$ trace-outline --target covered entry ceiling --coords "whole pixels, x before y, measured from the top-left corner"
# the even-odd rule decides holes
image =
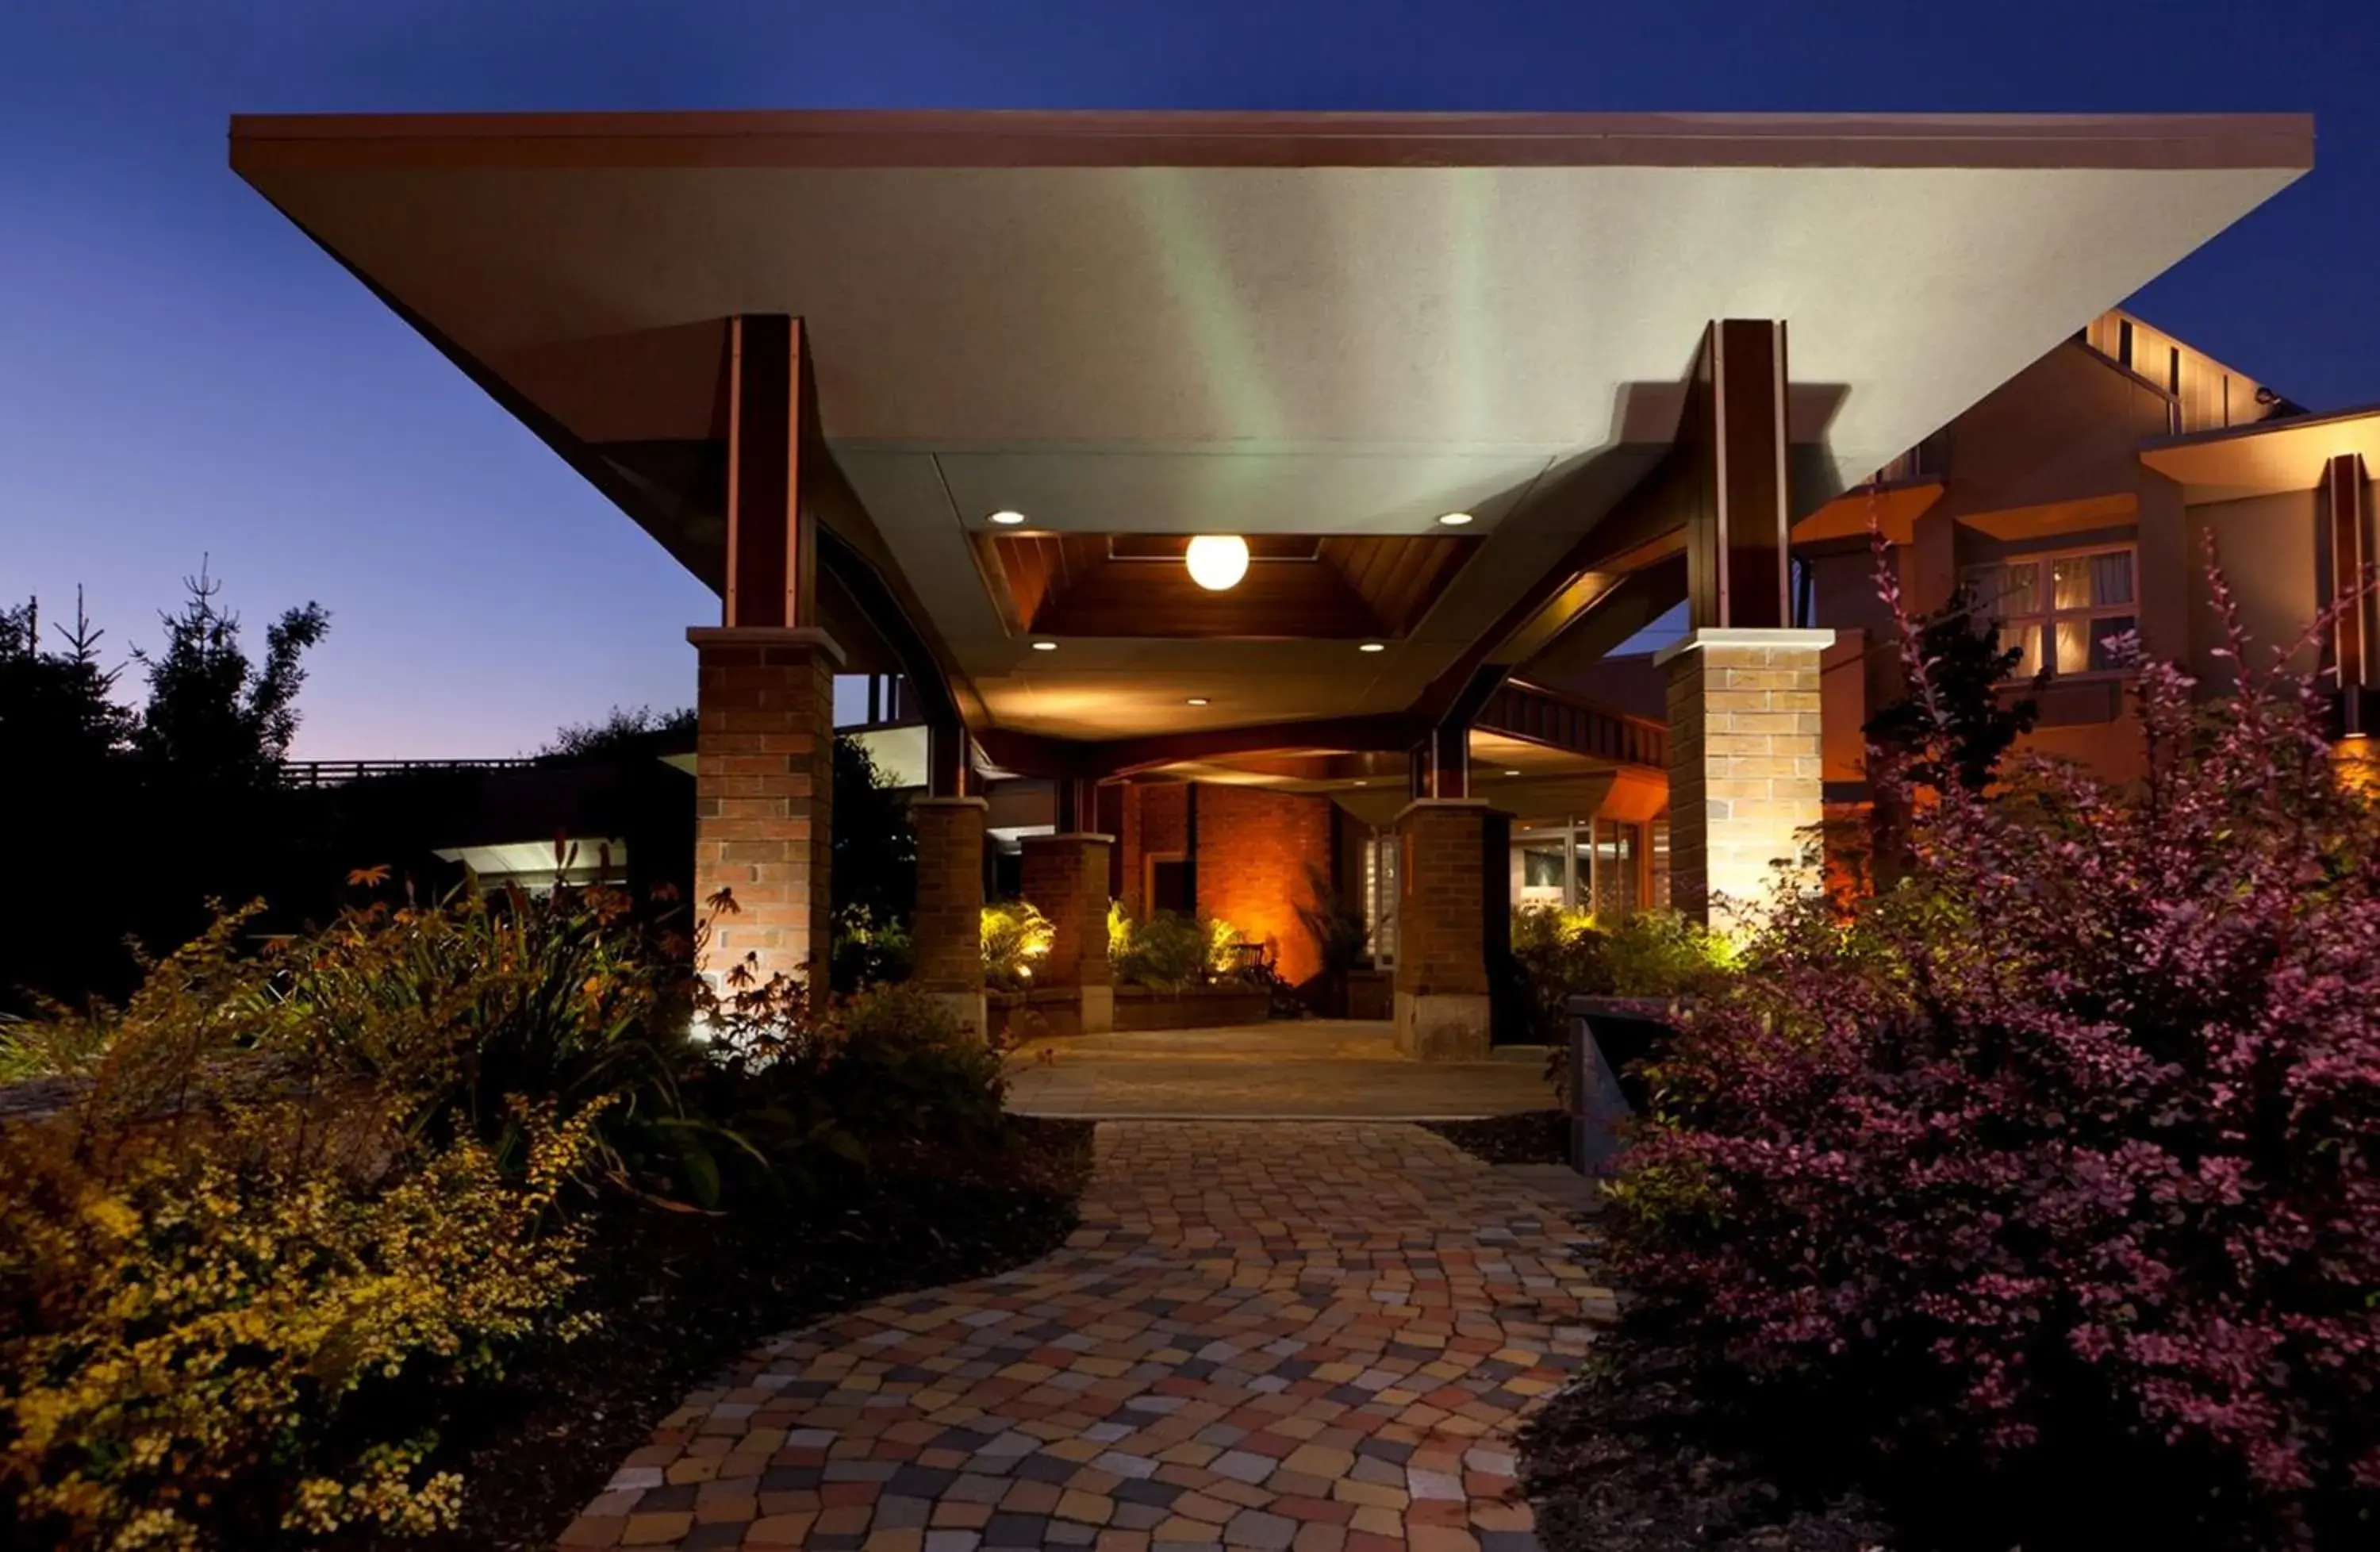
[[[872,529],[868,552],[899,572],[947,664],[973,686],[988,725],[1079,738],[1402,710],[1630,487],[1669,442],[1682,377],[1706,321],[1726,316],[1790,321],[1796,441],[1824,448],[1809,506],[1903,450],[2277,190],[2311,164],[2311,125],[2301,117],[1847,117],[781,114],[238,118],[232,157],[241,174],[582,468],[608,470],[607,488],[686,563],[716,584],[723,316],[780,311],[806,319],[825,433]],[[1292,599],[1251,628],[1174,630],[1076,588],[1074,633],[1037,653],[987,519],[1005,509],[1050,537],[1219,532],[1424,540],[1448,511],[1473,516],[1413,607],[1365,599],[1330,617]],[[1356,631],[1378,631],[1388,649],[1359,653]]]

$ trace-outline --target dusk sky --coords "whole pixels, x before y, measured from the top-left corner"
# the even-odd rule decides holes
[[[2318,410],[2380,400],[2380,10],[2368,0],[2290,4],[1916,3],[1301,3],[1297,0],[765,4],[576,0],[0,0],[0,597],[61,608],[82,583],[112,658],[145,643],[204,554],[251,627],[310,598],[334,614],[304,697],[300,756],[329,758],[511,755],[613,706],[690,704],[696,666],[684,629],[717,617],[711,595],[226,170],[225,121],[233,112],[903,107],[1638,110],[2310,111],[2317,120],[2314,172],[2132,300],[2149,320]]]

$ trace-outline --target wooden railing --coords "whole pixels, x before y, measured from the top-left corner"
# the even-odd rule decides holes
[[[1523,682],[1508,681],[1491,696],[1474,721],[1475,728],[1617,763],[1667,770],[1666,728],[1661,723]]]
[[[384,776],[425,772],[528,769],[540,762],[528,758],[465,759],[395,759],[328,761],[282,761],[281,772],[288,785],[303,788],[320,788],[345,785],[357,781]]]

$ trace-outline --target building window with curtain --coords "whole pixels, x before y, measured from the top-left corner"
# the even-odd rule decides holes
[[[2046,673],[2053,678],[2122,672],[2132,666],[2125,642],[2137,625],[2135,550],[2123,546],[2015,558],[1969,569],[1966,575],[1980,611],[1998,621],[1999,644],[2021,654],[2010,677],[2027,681]]]

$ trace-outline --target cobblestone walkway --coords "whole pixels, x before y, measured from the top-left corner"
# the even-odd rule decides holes
[[[1061,1253],[1001,1277],[897,1297],[773,1341],[673,1414],[563,1536],[564,1546],[886,1548],[930,1552],[1071,1546],[1128,1550],[1222,1546],[1322,1552],[1534,1548],[1531,1513],[1515,1490],[1512,1439],[1521,1417],[1564,1379],[1610,1302],[1570,1256],[1575,1234],[1548,1199],[1408,1124],[1104,1122],[1082,1227]]]

